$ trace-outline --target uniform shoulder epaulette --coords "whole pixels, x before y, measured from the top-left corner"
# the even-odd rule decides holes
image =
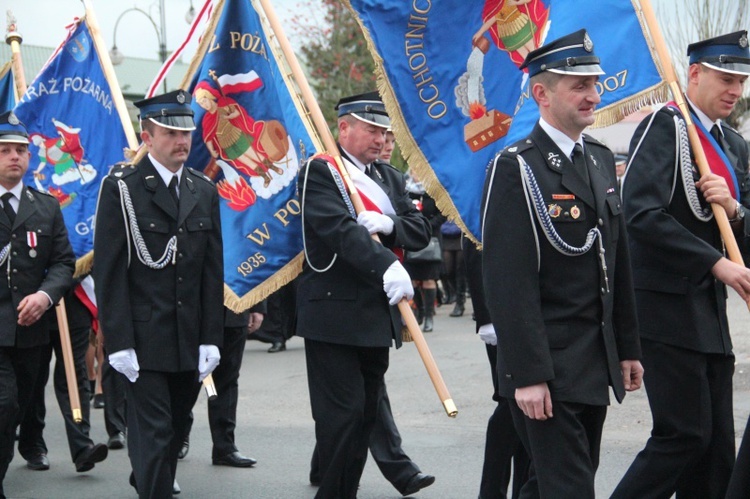
[[[515,156],[527,150],[532,148],[533,144],[530,139],[522,139],[510,145],[505,147],[500,153],[500,155],[511,155]]]
[[[203,180],[207,182],[212,185],[214,185],[214,181],[209,177],[202,172],[189,167],[185,169],[194,176]]]
[[[112,176],[118,178],[123,178],[128,176],[136,172],[136,166],[132,163],[119,163],[114,165],[110,171],[108,176]]]
[[[680,115],[681,117],[681,113],[679,109],[672,105],[668,105],[666,104],[660,108],[659,111],[664,111],[669,113],[672,115]]]
[[[587,134],[583,134],[582,136],[585,143],[606,147],[606,145],[602,143],[595,138]]]
[[[396,167],[389,163],[385,161],[378,159],[373,162],[376,163],[382,166],[387,167],[396,171],[399,171]]]
[[[741,137],[743,136],[737,130],[726,123],[727,122],[722,121],[722,129],[726,130],[724,131],[729,131]]]
[[[42,191],[33,186],[29,185],[26,185],[27,188],[37,194],[42,194],[40,195],[48,196],[54,199],[57,199],[53,196],[48,192]]]

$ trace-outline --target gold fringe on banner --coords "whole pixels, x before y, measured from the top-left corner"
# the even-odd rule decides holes
[[[596,121],[590,128],[599,128],[612,125],[620,121],[629,115],[637,111],[646,106],[665,103],[669,100],[669,88],[667,82],[662,82],[654,86],[628,98],[609,105],[600,109],[595,112]]]
[[[304,259],[303,253],[300,253],[271,277],[253,289],[242,297],[238,297],[225,283],[224,290],[224,305],[235,313],[241,313],[258,303],[293,280],[298,275],[301,273]]]
[[[74,278],[78,278],[86,275],[90,273],[93,267],[94,255],[93,251],[89,251],[88,253],[77,259],[75,266]]]

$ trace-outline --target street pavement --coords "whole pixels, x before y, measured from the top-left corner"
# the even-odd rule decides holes
[[[314,445],[314,429],[309,406],[303,340],[295,337],[287,343],[287,351],[268,355],[267,345],[254,341],[247,341],[240,381],[237,444],[241,452],[258,460],[258,464],[250,470],[211,465],[211,441],[207,422],[205,395],[201,395],[196,408],[189,455],[178,466],[177,479],[183,491],[178,498],[237,498],[282,499],[312,498],[317,490],[308,483],[310,455]],[[483,343],[475,336],[470,305],[462,318],[448,317],[453,305],[438,308],[434,332],[425,336],[459,412],[455,420],[446,416],[413,344],[406,344],[399,350],[391,350],[391,365],[385,377],[395,418],[402,436],[404,449],[425,473],[436,475],[436,483],[414,497],[449,499],[476,498],[479,490],[486,423],[494,408],[490,373]],[[109,457],[88,473],[76,473],[69,455],[63,425],[51,386],[47,388],[47,427],[45,432],[51,464],[50,471],[29,471],[18,454],[11,464],[4,484],[7,497],[40,499],[133,498],[137,496],[127,482],[130,468],[126,450],[110,451]],[[644,390],[627,396],[623,404],[610,407],[604,431],[601,462],[597,477],[597,496],[607,498],[648,437],[651,421]],[[735,416],[738,444],[750,409],[750,312],[734,292],[730,291],[730,316],[737,359],[735,379]],[[359,499],[396,498],[402,496],[384,479],[370,458],[360,484]],[[92,436],[95,441],[106,442],[102,410],[92,409]]]

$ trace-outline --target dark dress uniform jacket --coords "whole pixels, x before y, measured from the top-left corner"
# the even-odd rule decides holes
[[[618,402],[625,396],[619,361],[641,358],[625,227],[616,186],[613,155],[609,150],[588,136],[584,136],[591,188],[586,184],[557,146],[538,124],[529,137],[504,150],[495,161],[494,172],[490,171],[486,190],[490,196],[484,216],[483,251],[484,284],[488,307],[498,336],[498,373],[501,395],[512,399],[516,388],[547,382],[553,400],[598,405],[609,404],[608,384],[612,386]],[[531,215],[522,186],[518,154],[530,165],[543,196],[545,208],[558,216],[551,221],[564,241],[575,247],[583,247],[588,231],[596,226],[601,232],[605,251],[609,292],[602,274],[597,242],[586,254],[572,257],[561,254],[549,244],[535,215]]]
[[[95,240],[95,280],[101,327],[110,353],[130,348],[135,349],[141,369],[166,372],[197,370],[199,345],[208,343],[222,347],[223,329],[223,258],[218,196],[215,186],[204,175],[189,168],[184,168],[179,187],[180,196],[179,213],[168,189],[146,156],[136,167],[116,168],[102,183],[97,213]],[[158,259],[164,252],[168,241],[173,235],[177,236],[176,264],[168,264],[161,270],[150,269],[139,260],[132,239],[128,243],[117,181],[123,181],[127,185],[143,239],[153,259]]]
[[[623,185],[623,199],[629,234],[641,334],[644,338],[704,353],[729,354],[732,349],[726,313],[726,287],[711,274],[711,268],[723,255],[721,238],[714,218],[704,223],[695,217],[689,207],[673,151],[677,150],[675,117],[681,115],[671,107],[664,107],[655,114],[650,130],[645,134],[652,117],[646,118],[638,127],[631,141],[632,158]],[[740,135],[724,126],[726,142],[733,157],[743,205],[750,206],[750,187],[747,179],[748,157],[747,146]],[[737,235],[740,243],[743,235],[750,232],[750,217],[745,216],[744,226]],[[645,155],[638,150],[666,152],[658,155]]]
[[[11,229],[7,215],[0,213],[0,249],[10,241],[11,277],[8,281],[8,267],[5,263],[0,270],[0,346],[13,346],[24,348],[46,344],[49,340],[49,324],[45,316],[30,326],[17,326],[17,307],[23,298],[40,290],[46,292],[56,304],[73,283],[72,277],[75,267],[75,256],[69,242],[58,200],[25,185],[21,195],[15,221]],[[27,232],[34,232],[37,237],[36,256],[32,258],[27,241]]]
[[[297,334],[301,337],[324,342],[364,347],[390,347],[393,338],[400,347],[401,320],[397,307],[390,307],[383,286],[383,274],[397,258],[390,248],[417,250],[427,246],[431,233],[429,223],[416,208],[405,192],[403,175],[387,163],[377,161],[370,166],[380,173],[370,176],[389,196],[397,216],[391,216],[394,222],[394,230],[389,236],[381,236],[382,244],[372,239],[366,228],[357,224],[356,219],[351,216],[326,163],[318,158],[301,171],[299,179],[307,253],[312,263],[317,269],[325,269],[334,258],[333,264],[327,272],[318,273],[305,264],[298,288],[298,313]]]

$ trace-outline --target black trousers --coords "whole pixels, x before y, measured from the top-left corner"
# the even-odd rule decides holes
[[[89,343],[89,327],[73,328],[69,331],[82,414],[82,420],[79,424],[73,421],[59,331],[50,330],[50,343],[42,347],[39,374],[33,389],[32,399],[20,426],[18,448],[21,455],[27,460],[39,454],[46,454],[48,450],[43,435],[46,414],[45,389],[49,379],[51,357],[54,350],[55,364],[53,375],[53,385],[56,397],[64,422],[71,458],[73,462],[79,453],[93,445],[93,440],[89,437],[90,427],[90,393],[85,358]]]
[[[530,459],[522,444],[514,426],[509,404],[515,405],[515,401],[502,397],[498,393],[497,368],[497,347],[492,345],[485,345],[491,370],[494,388],[493,399],[498,403],[487,424],[484,458],[479,497],[481,499],[506,499],[511,476],[511,464],[513,472],[513,482],[512,499],[518,499],[523,484],[528,480],[530,465]]]
[[[553,401],[553,409],[554,417],[544,421],[532,420],[525,416],[515,403],[509,403],[509,407],[520,438],[532,461],[530,477],[521,490],[520,497],[524,499],[534,498],[551,499],[595,499],[594,478],[599,463],[600,447],[603,425],[607,410],[607,406],[595,406],[577,403]]]
[[[33,391],[28,387],[33,387],[39,372],[42,347],[23,348],[7,347],[0,347],[0,497],[4,497],[2,486],[9,464],[13,458],[15,442],[15,429],[25,414],[31,400]]]
[[[221,361],[212,374],[218,395],[216,399],[208,402],[208,417],[213,444],[212,457],[217,458],[238,450],[235,444],[235,433],[238,398],[238,383],[247,335],[247,327],[224,327],[224,346],[220,349]]]
[[[159,499],[172,497],[172,486],[176,475],[177,455],[180,449],[187,419],[197,395],[197,373],[193,371],[171,373],[141,370],[135,383],[126,382],[126,387],[129,455],[140,499]]]
[[[104,351],[104,361],[102,365],[102,388],[105,405],[104,408],[104,420],[107,433],[110,437],[120,432],[125,434],[127,429],[126,406],[126,398],[125,394],[127,379],[111,367],[109,363],[107,350],[105,344]]]
[[[308,382],[318,450],[321,483],[315,498],[322,499],[334,498],[341,499],[356,498],[359,482],[365,465],[371,432],[377,418],[377,407],[384,374],[388,367],[389,352],[387,347],[369,348],[335,344],[305,339]]]
[[[653,421],[651,436],[642,451],[638,454],[613,494],[612,498],[670,498],[675,491],[678,499],[689,498],[703,499],[724,498],[735,458],[732,392],[732,378],[734,370],[734,357],[714,354],[705,354],[642,338],[643,365],[645,370],[644,379]]]
[[[415,475],[421,472],[420,468],[412,461],[402,448],[402,440],[394,420],[385,384],[383,383],[378,404],[376,421],[370,436],[369,448],[373,458],[383,475],[400,493],[404,492],[410,479]],[[311,461],[311,469],[310,473],[311,481],[320,482],[320,469],[318,453],[318,447],[316,444]]]
[[[736,461],[726,495],[726,499],[746,499],[750,498],[750,420],[749,418],[738,453]]]

